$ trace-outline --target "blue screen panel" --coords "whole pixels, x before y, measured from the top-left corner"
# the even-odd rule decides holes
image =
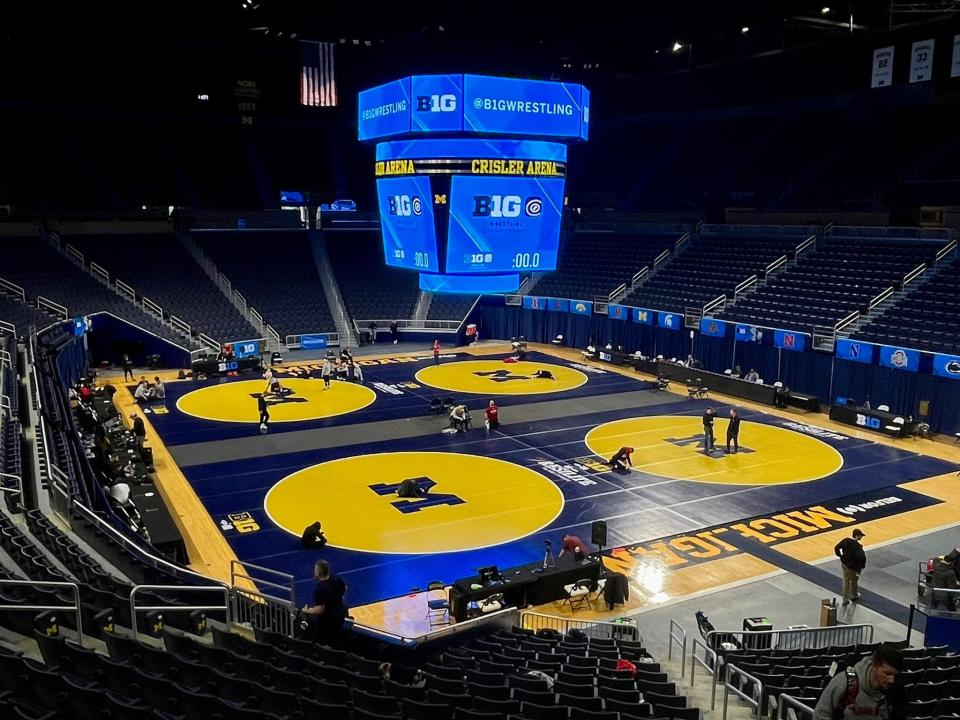
[[[463,130],[473,132],[581,137],[581,85],[577,84],[492,77],[466,74],[464,78],[464,115]]]
[[[383,161],[401,159],[442,158],[489,158],[526,159],[567,162],[567,147],[563,143],[531,140],[509,140],[465,138],[463,139],[433,139],[399,140],[379,143],[376,148],[376,161]]]
[[[586,87],[582,87],[581,96],[581,126],[580,135],[581,139],[585,141],[589,139],[590,105],[590,92]]]
[[[416,132],[430,132],[461,131],[463,124],[462,105],[463,101],[462,74],[454,75],[425,75],[413,76],[411,80],[412,94],[412,112],[411,131]]]
[[[473,294],[514,292],[520,287],[520,274],[480,275],[475,276],[465,275],[433,275],[420,273],[420,289],[427,292],[450,293],[464,293]]]
[[[913,372],[918,372],[920,361],[920,352],[915,350],[890,346],[880,345],[879,358],[880,365],[893,369],[902,370]]]
[[[410,78],[408,77],[360,92],[358,96],[358,139],[363,140],[410,132]]]
[[[377,188],[385,259],[386,265],[428,271],[439,271],[438,251],[434,219],[431,189],[429,177],[420,176],[377,179]]]
[[[504,272],[552,270],[556,268],[565,180],[550,178],[467,176],[454,176],[451,180],[446,272]]]

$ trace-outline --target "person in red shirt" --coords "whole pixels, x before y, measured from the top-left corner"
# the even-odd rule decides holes
[[[590,553],[588,546],[579,537],[568,534],[563,536],[561,549],[559,555],[561,557],[568,552],[572,552],[577,560],[586,558]]]
[[[499,428],[499,409],[494,400],[490,400],[488,406],[485,411],[486,417],[486,428],[489,430]]]
[[[634,448],[627,446],[621,448],[608,462],[612,469],[618,472],[626,472],[628,464],[632,468],[632,460],[631,458]]]
[[[435,366],[440,364],[440,344],[438,339],[435,339],[433,346],[433,353],[435,362]]]

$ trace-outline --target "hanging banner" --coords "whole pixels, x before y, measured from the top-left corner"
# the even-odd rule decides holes
[[[894,46],[875,49],[873,55],[873,66],[871,84],[871,88],[886,87],[892,85],[892,75],[894,52]]]
[[[546,308],[546,302],[547,298],[538,296],[523,296],[522,301],[522,307],[526,309],[542,310]]]
[[[757,327],[744,324],[737,324],[735,328],[735,340],[742,342],[758,342],[762,339],[762,334]]]
[[[628,319],[630,307],[612,303],[608,305],[608,317],[614,319],[624,320]]]
[[[960,77],[960,34],[954,36],[952,60],[950,78]]]
[[[658,312],[658,326],[672,330],[681,330],[683,327],[683,316],[679,314],[662,312]]]
[[[548,298],[548,310],[559,312],[569,312],[570,302],[568,299]]]
[[[891,346],[880,345],[880,365],[894,369],[915,372],[919,371],[919,365],[920,355],[919,351]]]
[[[700,330],[703,335],[714,337],[724,337],[726,333],[726,327],[727,323],[723,321],[710,318],[702,318],[700,324]]]
[[[574,314],[583,315],[592,315],[593,311],[593,303],[590,301],[574,300],[570,300],[569,311]]]
[[[850,340],[851,339],[838,338],[836,341],[835,354],[837,358],[857,362],[868,364],[872,363],[873,359],[875,345],[870,343]]]
[[[652,325],[655,314],[654,312],[646,309],[638,308],[632,308],[632,316],[635,323],[650,325]]]
[[[802,333],[779,330],[774,330],[774,344],[776,348],[787,350],[801,352],[805,350],[805,344],[806,336]]]
[[[932,71],[934,47],[934,39],[915,41],[912,47],[910,71],[909,79],[910,83],[929,81],[932,77]]]
[[[942,377],[953,379],[960,380],[960,356],[941,354],[935,354],[933,360],[933,374]]]

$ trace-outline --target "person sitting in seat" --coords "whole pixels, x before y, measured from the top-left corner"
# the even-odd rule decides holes
[[[165,399],[165,386],[159,377],[155,377],[153,386],[150,389],[148,395],[150,399],[161,401]]]
[[[582,356],[587,359],[596,359],[597,355],[597,351],[596,347],[592,345],[588,345],[586,350],[580,352]]]
[[[455,432],[465,432],[468,428],[470,420],[469,413],[465,405],[460,404],[453,407],[449,414],[450,426]]]
[[[745,381],[752,383],[756,383],[760,378],[759,373],[755,369],[751,369],[744,378]]]

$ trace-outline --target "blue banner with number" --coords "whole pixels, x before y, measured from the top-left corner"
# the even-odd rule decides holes
[[[915,350],[890,346],[880,345],[879,360],[881,365],[889,368],[914,372],[919,371],[920,352]]]
[[[569,312],[570,302],[568,299],[548,298],[548,310],[560,312]]]
[[[960,380],[960,356],[941,354],[935,354],[933,360],[933,374],[942,377]]]
[[[301,336],[301,345],[302,349],[325,349],[328,345],[327,335],[309,334]],[[238,357],[242,357],[239,354]]]
[[[629,308],[626,306],[618,304],[608,304],[608,317],[612,319],[626,320],[629,316]]]
[[[802,333],[780,330],[775,330],[774,335],[774,344],[776,348],[801,352],[805,350],[806,336]]]
[[[672,330],[681,330],[683,327],[683,315],[674,313],[658,312],[658,326],[661,327]]]
[[[653,311],[647,309],[637,308],[633,308],[631,313],[633,321],[640,324],[652,325],[654,320],[655,314]]]
[[[523,296],[522,301],[522,307],[526,309],[542,310],[546,309],[546,298],[538,296]]]
[[[575,300],[570,300],[570,312],[574,314],[583,315],[592,315],[593,311],[593,304],[591,301]]]
[[[726,333],[726,322],[712,318],[701,318],[700,330],[703,335],[714,337],[724,337]]]
[[[847,339],[839,338],[836,341],[835,354],[837,358],[867,364],[872,363],[874,354],[874,344]]]
[[[762,335],[758,328],[747,324],[737,324],[735,327],[735,340],[742,342],[759,342],[762,336]]]

